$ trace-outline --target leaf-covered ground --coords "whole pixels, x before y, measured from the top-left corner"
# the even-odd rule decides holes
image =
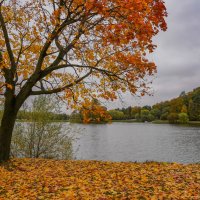
[[[108,162],[86,161],[62,161],[35,159],[15,159],[9,163],[0,165],[0,199],[7,199],[11,200],[20,199],[32,200],[41,199],[64,199],[69,200],[78,199],[83,200],[96,199],[100,200],[113,199],[141,199],[139,200],[152,199],[158,200],[164,199],[191,200],[193,199],[200,200],[200,164],[187,165],[160,163],[148,162],[150,163],[118,163]]]

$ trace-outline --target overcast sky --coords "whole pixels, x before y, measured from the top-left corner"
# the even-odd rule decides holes
[[[162,32],[155,38],[155,42],[158,46],[156,51],[150,58],[155,62],[157,66],[158,72],[152,85],[152,88],[154,96],[152,97],[145,97],[138,99],[129,95],[124,96],[125,103],[122,105],[120,105],[121,103],[112,104],[111,108],[112,107],[121,106],[138,105],[151,105],[158,102],[170,99],[176,97],[183,91],[187,92],[195,88],[200,86],[200,0],[165,0],[168,13],[168,17],[167,19],[168,29],[166,32]]]

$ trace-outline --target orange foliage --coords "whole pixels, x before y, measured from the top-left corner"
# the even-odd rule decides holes
[[[81,111],[84,120],[82,121],[85,123],[94,123],[107,122],[111,120],[111,117],[107,111],[108,110],[104,107],[100,105],[93,105],[91,102],[91,106],[88,107],[86,104],[87,107],[86,108],[83,104],[83,109]]]
[[[120,199],[118,200],[137,199],[149,199],[153,200],[162,199],[172,199],[177,200],[182,199],[186,200],[195,199],[200,199],[200,171],[199,164],[184,165],[173,163],[173,164],[149,162],[149,163],[120,163],[89,161],[59,161],[36,159],[15,159],[4,165],[0,166],[0,200],[23,199],[33,200],[38,199],[65,200],[63,199],[72,200],[87,200],[85,199],[99,200]]]
[[[148,88],[145,81],[147,76],[152,75],[156,72],[156,66],[146,58],[146,54],[153,52],[156,46],[152,42],[152,37],[156,35],[161,30],[166,31],[166,27],[165,18],[167,15],[163,0],[67,0],[60,1],[44,0],[40,1],[30,0],[19,1],[13,0],[8,1],[0,1],[0,22],[1,26],[0,31],[0,94],[4,94],[6,90],[12,88],[16,98],[23,96],[23,101],[31,95],[49,94],[63,92],[63,97],[68,103],[69,107],[80,107],[86,102],[90,102],[94,98],[101,98],[112,101],[116,99],[118,93],[129,91],[134,94],[139,91],[143,95]]]

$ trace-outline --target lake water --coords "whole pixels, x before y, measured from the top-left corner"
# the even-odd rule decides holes
[[[82,125],[78,124],[66,125],[82,129],[78,139],[74,145],[74,149],[79,148],[76,154],[76,159],[89,160],[129,161],[136,161],[140,162],[147,161],[164,161],[168,162],[191,163],[200,162],[200,127],[181,126],[164,124],[138,123],[112,123],[114,124],[94,125]]]

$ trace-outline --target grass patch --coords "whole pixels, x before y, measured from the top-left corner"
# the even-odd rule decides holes
[[[190,126],[191,125],[200,126],[200,121],[189,121]]]
[[[125,120],[113,120],[110,122],[119,122],[132,123],[140,123],[140,122],[134,119],[129,119]]]
[[[151,123],[158,124],[169,124],[169,121],[167,120],[156,120]]]

